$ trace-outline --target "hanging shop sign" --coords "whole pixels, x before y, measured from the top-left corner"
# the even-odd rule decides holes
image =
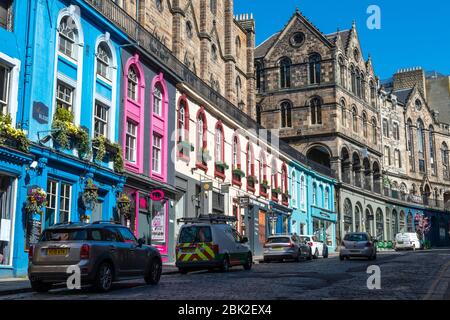
[[[162,201],[164,199],[165,195],[164,191],[159,189],[152,191],[149,196],[152,201]]]

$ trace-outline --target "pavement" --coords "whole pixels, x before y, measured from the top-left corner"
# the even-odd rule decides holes
[[[379,252],[377,261],[370,261],[363,259],[340,261],[337,254],[330,255],[329,259],[296,262],[266,263],[256,262],[250,271],[246,271],[241,267],[234,267],[227,273],[216,271],[203,271],[191,272],[186,275],[179,274],[174,265],[163,265],[164,275],[157,286],[146,285],[143,279],[123,281],[114,284],[112,290],[106,293],[92,293],[88,289],[72,290],[65,288],[56,288],[46,293],[39,293],[18,291],[14,293],[3,291],[0,295],[0,300],[117,300],[121,299],[180,300],[186,301],[205,300],[321,300],[450,300],[450,249],[434,249],[422,251]],[[374,269],[378,269],[380,277],[379,287],[370,288],[371,276]],[[13,281],[0,280],[0,287],[6,288]],[[16,283],[23,284],[24,278]]]

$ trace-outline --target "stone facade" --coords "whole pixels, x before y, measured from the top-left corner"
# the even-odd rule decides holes
[[[202,0],[198,1],[186,0],[137,0],[125,1],[118,1],[119,5],[168,47],[179,60],[189,66],[192,71],[219,93],[244,111],[251,113],[254,109],[254,84],[253,55],[255,44],[255,26],[252,16],[246,15],[234,16],[233,1],[217,0]]]
[[[339,238],[348,231],[366,231],[382,240],[392,240],[397,232],[413,230],[415,214],[423,214],[427,209],[444,211],[450,197],[448,180],[448,126],[439,122],[437,115],[427,104],[425,73],[421,68],[402,70],[394,76],[393,87],[390,91],[380,88],[379,81],[374,72],[371,55],[364,61],[355,23],[349,30],[341,31],[328,35],[322,33],[297,10],[282,30],[269,38],[255,49],[255,62],[257,91],[256,100],[256,119],[267,128],[279,130],[279,136],[310,159],[334,169],[339,184],[336,193],[336,206],[338,210]],[[422,133],[424,140],[418,141],[418,127],[423,127]],[[407,139],[409,126],[412,131],[412,139]]]

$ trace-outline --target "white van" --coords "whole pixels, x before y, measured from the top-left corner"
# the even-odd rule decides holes
[[[410,249],[414,250],[422,248],[421,247],[420,241],[416,233],[398,233],[395,237],[395,245],[394,249],[397,251],[403,249]]]
[[[184,274],[191,270],[220,268],[223,271],[227,272],[231,266],[243,266],[245,270],[250,270],[253,262],[252,253],[248,244],[248,238],[240,235],[228,222],[232,222],[234,217],[211,215],[207,215],[196,218],[185,218],[180,220],[186,222],[180,229],[176,249],[176,265],[181,273]]]

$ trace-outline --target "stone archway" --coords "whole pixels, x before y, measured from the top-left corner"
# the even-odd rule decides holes
[[[317,145],[312,147],[306,152],[307,159],[311,160],[324,166],[328,168],[331,168],[331,155],[330,150],[326,147],[322,145]]]

